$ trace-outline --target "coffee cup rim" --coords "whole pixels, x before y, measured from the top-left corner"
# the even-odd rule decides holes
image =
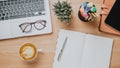
[[[26,61],[30,61],[34,60],[37,56],[38,54],[38,50],[34,44],[30,43],[26,43],[22,45],[19,50],[19,56],[20,56],[22,60]],[[31,45],[35,48],[35,52],[36,52],[34,56],[34,57],[28,59],[24,59],[21,55],[21,51],[23,47],[27,46],[31,46]]]

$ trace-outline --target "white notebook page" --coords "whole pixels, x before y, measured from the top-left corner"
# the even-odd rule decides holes
[[[112,48],[112,46],[113,40],[109,38],[106,38],[92,35],[83,33],[70,31],[66,30],[60,30],[58,37],[57,43],[55,56],[53,66],[53,68],[109,68],[110,59]],[[64,40],[67,35],[68,39],[65,46],[63,53],[61,57],[61,59],[59,62],[57,59],[63,44]]]

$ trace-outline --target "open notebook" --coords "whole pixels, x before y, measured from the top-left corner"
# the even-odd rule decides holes
[[[54,59],[53,68],[109,68],[111,53],[112,49],[113,39],[97,36],[89,34],[88,34],[77,32],[65,30],[60,30],[58,37],[56,49],[56,51]],[[63,46],[64,41],[67,36],[67,40],[65,45],[64,48],[63,52],[61,56],[61,58],[58,62],[58,58],[60,51],[61,53],[61,49]]]

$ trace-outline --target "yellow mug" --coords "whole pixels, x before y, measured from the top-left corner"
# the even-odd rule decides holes
[[[36,61],[37,61],[38,57],[38,52],[41,52],[43,50],[41,49],[37,49],[35,45],[30,43],[25,43],[27,44],[24,44],[20,47],[19,54],[22,60],[26,62],[33,63]]]

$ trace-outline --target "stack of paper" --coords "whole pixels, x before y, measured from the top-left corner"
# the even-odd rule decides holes
[[[60,30],[58,37],[57,43],[55,56],[54,61],[53,68],[109,68],[111,53],[112,49],[113,39],[102,37],[97,36],[83,33],[71,31],[65,30]],[[66,37],[68,38],[64,47],[64,51],[63,49],[60,60],[58,62],[58,58],[62,48],[63,48],[63,44]]]

